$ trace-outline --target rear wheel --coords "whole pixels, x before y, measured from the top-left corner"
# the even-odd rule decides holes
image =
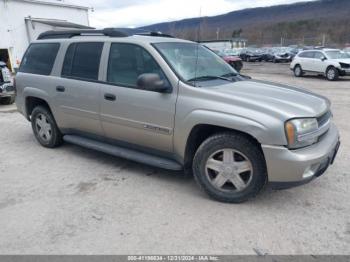
[[[31,119],[32,127],[34,134],[39,143],[43,146],[49,148],[53,148],[59,146],[63,143],[62,135],[56,124],[54,118],[49,110],[45,107],[41,106],[36,106],[31,115]]]
[[[330,81],[334,81],[338,80],[339,76],[339,71],[334,67],[329,67],[326,72],[326,78]]]
[[[221,202],[238,203],[243,202],[255,196],[264,186],[267,180],[266,167],[264,158],[258,145],[245,136],[232,133],[221,133],[213,136],[209,138],[200,146],[195,155],[193,162],[193,173],[197,182],[210,197]]]
[[[300,77],[304,75],[304,73],[300,65],[297,65],[295,66],[293,72],[294,70],[294,74],[296,77]]]

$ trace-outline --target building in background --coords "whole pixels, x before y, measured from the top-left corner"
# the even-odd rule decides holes
[[[18,66],[26,49],[30,42],[36,39],[39,34],[47,30],[60,29],[89,29],[89,7],[73,5],[69,4],[62,0],[0,0],[0,60],[5,62],[13,72]]]
[[[240,37],[234,37],[236,38],[232,38],[231,40],[233,48],[245,48],[247,44],[247,42],[248,40],[244,38]]]
[[[247,39],[242,38],[238,37],[240,38],[234,38],[227,40],[218,40],[202,41],[200,42],[209,48],[213,50],[221,50],[237,48],[245,48],[247,43]]]

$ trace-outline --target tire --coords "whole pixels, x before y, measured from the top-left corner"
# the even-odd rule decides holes
[[[43,146],[49,148],[54,148],[60,146],[63,142],[62,135],[57,125],[51,112],[46,107],[42,106],[36,106],[32,112],[31,117],[32,128],[35,136],[38,142]]]
[[[233,203],[241,203],[256,196],[260,192],[267,182],[267,177],[266,166],[264,158],[260,148],[254,141],[242,135],[233,133],[220,133],[210,137],[201,144],[194,157],[193,164],[193,174],[197,183],[210,197],[220,202]]]
[[[327,80],[331,81],[335,81],[338,80],[339,76],[339,71],[334,67],[332,66],[328,68],[326,72],[326,76]]]
[[[230,66],[231,65],[237,72],[240,72],[243,66],[244,65],[240,62],[231,62]]]
[[[293,71],[295,76],[297,77],[301,77],[305,74],[304,73],[300,65],[297,65],[295,66]]]
[[[10,105],[14,103],[15,101],[15,96],[10,96],[12,97],[1,98],[0,100],[0,104],[6,105]]]

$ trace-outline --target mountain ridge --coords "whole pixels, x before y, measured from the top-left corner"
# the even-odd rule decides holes
[[[172,34],[186,39],[195,40],[194,36],[199,27],[201,28],[201,38],[208,40],[216,39],[218,28],[220,31],[220,38],[231,38],[233,30],[242,29],[242,36],[247,38],[254,43],[263,41],[277,42],[281,37],[290,38],[298,38],[313,37],[318,38],[326,34],[330,42],[350,42],[350,0],[316,0],[318,1],[303,2],[265,7],[250,8],[231,12],[215,16],[210,16],[184,19],[176,21],[160,23],[142,27],[141,28],[146,30],[159,31]],[[263,32],[264,37],[260,36]],[[332,24],[334,27],[332,33]]]

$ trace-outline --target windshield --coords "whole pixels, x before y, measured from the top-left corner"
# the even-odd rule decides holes
[[[208,80],[228,75],[237,75],[238,73],[221,58],[213,52],[199,44],[191,43],[165,42],[167,43],[158,43],[154,45],[177,75],[185,82],[193,81],[193,79],[206,79]]]
[[[329,59],[337,59],[346,58],[350,58],[350,55],[347,54],[343,52],[339,51],[328,51],[324,52],[326,53]]]

